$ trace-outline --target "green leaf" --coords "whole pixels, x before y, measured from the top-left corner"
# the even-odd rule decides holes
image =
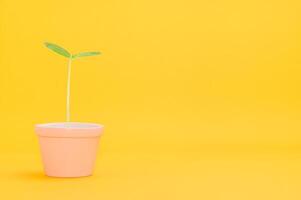
[[[44,43],[46,47],[55,52],[65,57],[70,58],[71,56],[71,55],[68,51],[61,47],[55,44],[46,42]]]
[[[72,57],[73,59],[82,57],[91,56],[95,56],[100,54],[100,52],[83,52],[76,54],[72,55]]]

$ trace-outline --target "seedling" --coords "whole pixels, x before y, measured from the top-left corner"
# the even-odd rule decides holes
[[[70,53],[65,49],[55,44],[46,42],[45,45],[48,48],[58,54],[67,58],[68,60],[68,67],[67,88],[66,107],[66,121],[69,122],[70,122],[70,85],[71,77],[72,61],[78,58],[83,57],[91,56],[95,56],[100,54],[101,53],[97,51],[87,52],[83,52],[75,54],[72,54]]]

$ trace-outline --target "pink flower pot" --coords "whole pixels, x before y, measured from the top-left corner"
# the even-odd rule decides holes
[[[40,124],[36,125],[35,130],[38,136],[39,140],[43,163],[46,175],[56,177],[79,177],[92,175],[93,168],[96,157],[96,154],[100,136],[103,130],[103,126],[101,125],[89,123],[67,122],[57,123]]]

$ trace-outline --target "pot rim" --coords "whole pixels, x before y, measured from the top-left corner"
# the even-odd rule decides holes
[[[104,126],[100,124],[88,122],[50,122],[52,123],[48,123],[36,124],[35,126],[36,128],[51,129],[96,129],[103,128]]]
[[[86,137],[97,137],[101,135],[103,131],[104,126],[99,124],[94,123],[74,122],[53,122],[55,123],[51,123],[37,124],[35,126],[35,131],[38,136],[43,137],[70,137],[74,138],[79,137],[79,138]]]

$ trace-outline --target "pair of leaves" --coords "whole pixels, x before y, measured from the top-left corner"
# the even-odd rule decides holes
[[[45,45],[48,48],[56,53],[65,57],[73,59],[82,57],[91,56],[99,55],[101,53],[99,52],[82,52],[77,54],[73,54],[73,55],[70,53],[65,49],[55,44],[46,42]]]

